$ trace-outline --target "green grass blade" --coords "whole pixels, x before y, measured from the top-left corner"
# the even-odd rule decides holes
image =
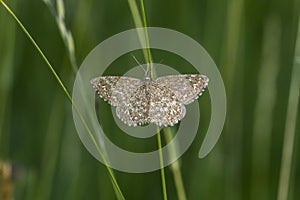
[[[287,114],[286,119],[284,136],[282,154],[279,184],[277,200],[284,200],[288,199],[288,193],[290,182],[290,178],[292,163],[293,152],[294,148],[296,128],[297,122],[297,114],[299,103],[300,81],[300,19],[298,22],[298,27],[296,43],[295,52],[294,63],[292,71],[288,103]]]
[[[185,200],[187,199],[181,172],[180,164],[179,160],[177,160],[171,164],[171,167],[170,167],[173,174],[173,177],[175,182],[175,186],[177,191],[177,195],[179,200]],[[168,127],[164,128],[164,134],[166,141],[166,143],[171,145],[170,148],[169,152],[169,156],[171,160],[175,160],[172,158],[176,158],[178,154],[178,144],[174,143],[175,142],[171,143],[172,138],[174,134],[172,128]]]
[[[272,15],[267,18],[265,23],[263,36],[262,53],[262,64],[258,76],[258,80],[259,84],[256,105],[254,111],[253,140],[252,155],[252,171],[251,178],[252,183],[251,187],[253,196],[258,199],[266,199],[269,194],[270,194],[267,188],[269,177],[271,146],[272,128],[274,124],[273,115],[274,115],[277,91],[278,91],[277,84],[278,76],[280,72],[280,47],[281,27],[280,20],[276,17]],[[258,182],[259,178],[262,180]]]
[[[140,0],[141,7],[142,11],[143,24],[145,29],[145,36],[146,44],[148,47],[150,46],[149,41],[149,37],[147,29],[147,23],[145,11],[143,0]],[[150,76],[153,80],[154,79],[156,78],[155,71],[153,68],[153,64],[152,66],[153,61],[150,48],[148,48],[147,49],[147,55],[149,67],[147,71],[149,72],[150,70]]]
[[[142,13],[142,20],[139,13],[137,5],[135,0],[128,0],[128,1],[130,8],[136,27],[144,27],[145,32],[144,30],[142,33],[144,35],[141,35],[141,32],[138,32],[139,37],[142,47],[144,43],[148,48],[150,46],[149,42],[149,38],[147,28],[147,23],[144,5],[143,0],[140,0],[141,7]],[[163,193],[164,200],[168,199],[167,198],[166,181],[165,177],[164,164],[162,150],[161,137],[160,133],[160,129],[161,128],[157,127],[157,140],[159,153],[160,165],[161,173],[161,177]],[[151,71],[150,72],[150,77],[155,80],[156,74],[152,64],[154,62],[153,61],[150,48],[145,49],[147,50],[143,49],[143,51],[144,57],[148,64],[148,67],[147,72]]]
[[[43,59],[46,63],[51,72],[54,76],[60,87],[63,91],[74,108],[77,114],[82,122],[88,133],[100,156],[103,160],[105,164],[107,170],[111,178],[113,184],[116,188],[121,198],[122,199],[126,199],[125,198],[114,176],[112,171],[108,166],[108,164],[100,148],[97,143],[86,122],[83,118],[81,114],[78,110],[76,105],[75,105],[73,100],[70,94],[60,78],[52,66],[49,61],[28,31],[27,30],[22,23],[8,6],[1,0],[0,2],[7,11],[14,19],[31,42],[37,50]]]
[[[14,62],[15,62],[14,57],[14,48],[16,41],[16,37],[15,30],[16,28],[14,24],[6,25],[4,21],[1,20],[0,27],[6,27],[1,32],[5,35],[0,38],[0,52],[3,57],[0,61],[0,158],[4,160],[10,160],[9,153],[11,136],[10,135],[10,118],[12,107],[12,96],[13,82]]]
[[[157,128],[157,138],[159,154],[160,164],[161,173],[161,177],[163,193],[164,200],[167,200],[167,197],[166,182],[165,178],[164,163],[162,149],[161,136],[160,132],[160,128],[158,126]]]
[[[130,6],[130,11],[131,11],[135,26],[137,27],[135,28],[141,28],[143,27],[143,23],[141,17],[139,13],[138,7],[136,3],[136,0],[128,0],[129,8]],[[146,37],[145,38],[146,34],[142,31],[138,31],[138,35],[140,42],[143,46],[144,43],[145,45],[147,44]],[[149,63],[153,61],[148,59],[148,50],[146,49],[142,49],[144,57],[148,64]]]
[[[55,18],[58,29],[62,38],[67,51],[68,51],[68,55],[70,60],[73,72],[76,73],[78,69],[78,66],[75,55],[75,46],[73,36],[71,31],[67,28],[65,20],[65,8],[63,0],[56,0],[56,9],[52,2],[48,0],[44,0],[45,3]]]
[[[57,95],[54,100],[49,118],[48,128],[46,133],[46,137],[44,141],[43,157],[42,162],[41,173],[39,176],[36,194],[36,199],[41,199],[46,200],[51,199],[51,193],[53,185],[48,183],[52,183],[53,179],[55,176],[55,169],[58,162],[59,152],[59,148],[61,136],[61,132],[63,128],[64,114],[63,103],[59,95]]]

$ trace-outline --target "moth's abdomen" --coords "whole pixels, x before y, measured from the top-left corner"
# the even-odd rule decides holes
[[[149,105],[150,95],[148,89],[148,84],[145,84],[140,87],[131,95],[130,100],[130,106],[129,113],[131,117],[131,120],[135,122],[138,125],[149,123]]]

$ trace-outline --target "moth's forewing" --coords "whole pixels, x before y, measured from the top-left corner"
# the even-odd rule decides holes
[[[129,100],[131,95],[139,86],[143,84],[143,81],[139,79],[130,77],[122,76],[101,76],[91,80],[91,83],[93,87],[101,98],[102,98],[106,101],[113,106],[117,106],[125,104]]]
[[[168,76],[160,77],[155,80],[156,83],[162,86],[169,88],[176,96],[179,101],[184,104],[188,104],[192,102],[199,97],[207,86],[209,80],[206,76],[198,74],[187,74],[183,75],[172,75]]]

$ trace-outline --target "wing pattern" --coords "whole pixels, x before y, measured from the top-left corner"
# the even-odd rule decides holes
[[[171,90],[173,92],[174,92],[178,100],[182,103],[186,105],[192,102],[200,96],[202,95],[202,93],[207,86],[209,81],[208,77],[198,74],[188,74],[184,75],[175,75],[165,76],[157,78],[157,79],[153,81],[161,86],[164,86]]]
[[[95,78],[91,80],[91,83],[98,94],[102,98],[110,104],[117,107],[116,112],[117,116],[126,124],[130,126],[135,126],[149,123],[153,123],[159,126],[172,126],[180,121],[186,115],[186,109],[184,105],[186,105],[192,102],[199,97],[207,86],[209,81],[206,76],[198,74],[188,74],[186,75],[173,75],[161,77],[154,80],[142,80],[135,78],[120,76],[104,76]]]

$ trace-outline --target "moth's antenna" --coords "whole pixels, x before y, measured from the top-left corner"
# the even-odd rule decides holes
[[[138,65],[141,66],[145,74],[144,76],[146,76],[144,77],[148,76],[148,66],[146,70],[144,69],[140,63],[133,54],[132,56]]]
[[[132,55],[132,56],[136,62],[137,64],[141,66],[140,62],[138,61],[134,55]]]

